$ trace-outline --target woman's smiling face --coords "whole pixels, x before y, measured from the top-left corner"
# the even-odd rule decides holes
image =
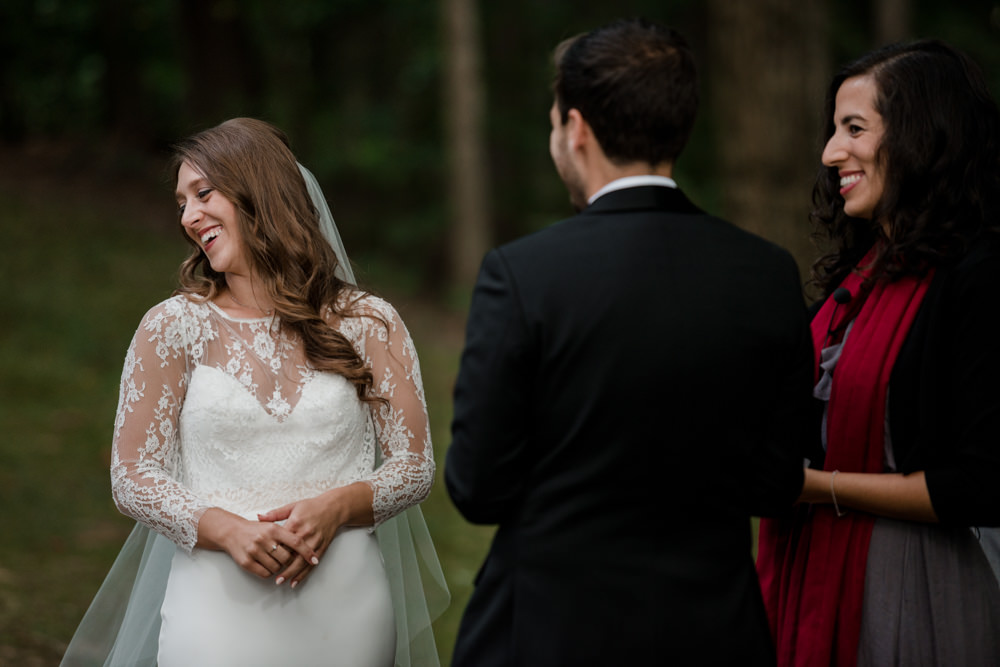
[[[870,74],[846,79],[838,90],[835,102],[834,131],[827,143],[822,155],[822,161],[825,166],[838,169],[840,181],[840,193],[844,200],[845,213],[853,217],[870,219],[884,192],[884,166],[878,162],[877,153],[884,131],[883,118],[875,108],[877,90],[874,78]]]
[[[176,195],[181,223],[186,233],[202,248],[209,260],[212,269],[220,273],[246,274],[247,268],[238,227],[237,211],[232,202],[216,190],[197,169],[185,160],[178,170]]]

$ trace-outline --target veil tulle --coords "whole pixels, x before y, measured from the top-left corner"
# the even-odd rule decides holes
[[[157,654],[160,625],[160,613],[175,547],[173,543],[144,525],[136,523],[74,635],[64,655],[61,667],[131,667],[156,667]]]
[[[68,646],[61,663],[61,667],[156,667],[161,610],[175,545],[166,538],[138,522],[131,532]],[[396,667],[435,667],[440,664],[431,624],[448,607],[450,596],[440,564],[420,508],[415,506],[384,522],[375,529],[391,591],[397,631]],[[337,255],[339,265],[337,276],[355,286],[356,281],[340,235],[320,186],[312,173],[300,164],[300,169],[317,212],[322,233]]]
[[[397,628],[397,650],[395,663],[398,667],[419,666],[435,667],[440,664],[432,631],[431,624],[450,604],[450,594],[426,524],[419,506],[414,506],[377,526],[376,532],[390,585]],[[321,231],[336,253],[339,262],[338,277],[353,285],[357,284],[340,235],[320,186],[312,173],[300,164],[299,168],[305,180],[311,199],[318,212]]]
[[[335,275],[351,285],[358,285],[340,234],[319,183],[311,171],[302,165],[297,164],[305,182],[311,200],[318,213],[320,229],[324,237],[333,249],[338,259],[338,269]]]

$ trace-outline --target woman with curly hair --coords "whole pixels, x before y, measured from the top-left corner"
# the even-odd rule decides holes
[[[397,312],[385,301],[355,287],[336,229],[314,177],[297,163],[282,132],[262,121],[238,117],[178,143],[173,164],[180,226],[193,251],[181,268],[181,285],[173,297],[153,307],[142,320],[126,356],[113,441],[112,488],[117,507],[140,524],[103,587],[130,587],[127,596],[98,596],[68,652],[65,664],[84,664],[97,627],[109,664],[208,665],[311,665],[378,666],[437,663],[422,586],[443,579],[416,510],[401,514],[427,497],[436,471],[416,350]],[[434,577],[419,579],[417,549]]]
[[[1000,526],[1000,358],[994,351],[1000,323],[1000,114],[975,63],[943,42],[925,41],[882,48],[845,67],[833,80],[826,103],[827,140],[815,192],[813,217],[830,249],[814,266],[814,279],[825,297],[816,307],[812,327],[816,358],[816,395],[822,414],[818,443],[810,452],[800,504],[791,518],[762,522],[758,567],[781,665],[1000,665],[1000,591],[974,526]]]

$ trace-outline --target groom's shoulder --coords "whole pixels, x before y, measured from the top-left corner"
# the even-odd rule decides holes
[[[711,214],[692,205],[686,208],[656,206],[625,208],[590,207],[574,215],[557,221],[498,246],[495,251],[507,260],[533,262],[544,261],[546,257],[573,255],[596,245],[609,250],[619,246],[635,249],[636,239],[648,238],[653,246],[660,242],[683,242],[692,244],[691,252],[733,253],[753,255],[766,262],[775,261],[784,263],[792,259],[788,251],[777,244],[730,221]]]
[[[566,243],[583,231],[586,225],[586,216],[580,214],[579,214],[550,223],[545,226],[499,245],[496,250],[506,257],[532,256],[540,252],[551,252],[565,247]]]

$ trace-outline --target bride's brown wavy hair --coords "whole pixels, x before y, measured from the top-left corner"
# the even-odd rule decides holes
[[[358,316],[354,308],[362,293],[335,275],[339,264],[335,253],[320,231],[319,218],[285,134],[271,124],[251,118],[234,118],[176,143],[170,167],[174,176],[185,161],[236,207],[240,238],[255,280],[262,286],[273,305],[281,326],[303,340],[305,356],[314,369],[341,374],[353,384],[361,401],[379,401],[371,395],[373,375],[349,340],[329,324],[324,315],[329,308],[338,317]],[[193,247],[180,269],[180,287],[175,291],[202,300],[212,300],[226,285],[225,274],[213,270],[200,246],[185,233],[184,237]]]

